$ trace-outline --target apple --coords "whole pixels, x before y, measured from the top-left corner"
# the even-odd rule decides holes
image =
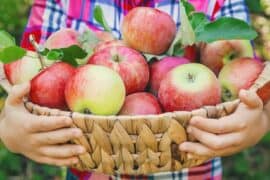
[[[126,42],[128,46],[142,52],[158,55],[163,53],[167,50],[174,39],[176,32],[176,25],[174,21],[170,15],[164,12],[154,8],[148,7],[137,7],[129,11],[128,14],[124,17],[122,25],[122,33],[124,41]]]
[[[212,70],[213,70],[216,75],[218,75],[218,74],[224,65],[236,58],[245,57],[253,57],[253,49],[251,44],[250,41],[246,40],[223,40],[219,41],[216,41],[208,44],[201,47],[201,55],[200,60],[201,58],[201,63],[207,66]]]
[[[111,41],[115,40],[113,36],[110,32],[102,31],[94,31],[95,35],[97,36],[99,40],[104,42]]]
[[[4,64],[3,68],[4,68],[5,75],[8,80],[10,84],[14,85],[16,84],[20,84],[29,81],[35,76],[38,74],[41,69],[41,65],[37,55],[38,54],[32,51],[27,51],[27,53],[23,58],[13,62],[12,63]]]
[[[35,78],[34,77],[31,81],[31,86],[30,90],[29,97],[31,101],[32,102],[41,106],[43,106],[51,108],[66,109],[67,105],[66,104],[64,90],[65,90],[65,86],[68,80],[73,76],[75,72],[75,68],[72,66],[66,63],[62,62],[58,62],[40,72]]]
[[[140,93],[136,93],[128,95],[125,100],[124,104],[119,114],[122,115],[139,115],[156,114],[160,114],[162,111],[158,101],[156,97],[149,93],[143,92],[138,92]]]
[[[213,72],[209,68],[204,65],[197,63],[188,63],[190,64],[185,64],[176,67],[166,74],[164,78],[161,82],[160,87],[158,93],[158,98],[163,108],[166,112],[179,111],[190,111],[201,107],[207,105],[215,105],[221,102],[221,88],[218,80]]]
[[[71,110],[75,112],[86,113],[90,113],[98,115],[113,115],[117,114],[120,110],[124,102],[126,96],[124,83],[118,73],[107,67],[96,65],[88,64],[77,69],[76,73],[68,82],[65,89],[65,95],[68,106]]]
[[[128,46],[123,42],[125,41],[119,40],[114,40],[110,41],[101,42],[94,48],[94,52],[96,52],[104,49],[108,47],[112,47],[123,46]]]
[[[154,94],[157,95],[161,81],[169,71],[175,67],[180,65],[189,63],[189,60],[185,58],[181,57],[164,57],[159,61],[153,62],[155,63],[150,64],[150,79],[149,83],[150,87],[150,91]]]
[[[135,92],[144,91],[145,87],[146,87],[149,80],[149,68],[147,63],[144,57],[138,52],[137,51],[127,47],[121,46],[117,46],[115,47],[109,47],[95,53],[90,58],[88,62],[89,64],[93,64],[106,66],[114,70],[119,73],[124,82],[127,94],[130,94]]]
[[[260,62],[252,58],[238,58],[231,62],[230,62],[224,66],[220,72],[219,76],[218,78],[221,84],[222,88],[222,97],[223,101],[230,101],[236,99],[241,88],[242,89],[249,89],[254,82],[258,77],[262,71],[264,67],[264,65]]]
[[[199,51],[196,45],[194,44],[195,45],[191,45],[184,48],[184,53],[183,57],[188,58],[186,59],[190,60],[190,62],[196,62],[199,58]]]
[[[70,28],[63,28],[51,34],[48,39],[47,39],[45,43],[45,47],[49,49],[56,49],[70,47],[68,46],[74,45],[81,46],[80,42],[79,41],[79,33],[76,31]]]

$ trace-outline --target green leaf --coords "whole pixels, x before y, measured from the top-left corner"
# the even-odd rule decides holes
[[[190,17],[191,24],[193,29],[194,29],[195,33],[196,34],[202,31],[203,31],[204,27],[209,23],[209,21],[205,14],[203,13],[193,13]]]
[[[183,5],[183,1],[180,1],[180,18],[181,24],[180,28],[177,33],[175,38],[168,51],[167,54],[173,56],[175,51],[179,51],[176,48],[176,46],[183,48],[183,47],[194,44],[195,42],[195,33],[193,29],[189,19],[186,12],[185,6]]]
[[[190,3],[186,1],[182,0],[180,1],[182,2],[184,7],[186,11],[186,13],[189,17],[191,14],[191,13],[195,11],[195,10],[194,6]]]
[[[3,30],[0,30],[0,50],[7,47],[13,46],[17,45],[16,44],[14,37],[13,37],[7,32]]]
[[[102,9],[100,6],[96,6],[94,10],[94,19],[103,27],[105,31],[111,32],[112,31],[109,26],[105,18],[104,17]]]
[[[62,59],[64,55],[62,50],[58,49],[56,49],[49,51],[47,54],[47,59],[50,60],[61,60]]]
[[[68,63],[76,67],[78,66],[78,61],[77,63],[76,59],[81,59],[86,57],[87,55],[87,53],[80,47],[76,45],[73,45],[66,48],[54,49],[53,49],[48,52],[47,57],[50,60],[60,60],[64,62]]]
[[[205,42],[209,43],[215,41],[220,40],[241,39],[252,40],[257,37],[257,32],[249,26],[246,22],[239,19],[228,17],[222,17],[215,21],[207,24],[205,26],[201,31],[196,33],[196,42]]]
[[[66,62],[74,66],[78,66],[78,64],[76,60],[77,59],[81,59],[86,57],[87,55],[87,54],[83,49],[78,46],[74,45],[71,46],[67,48],[62,48],[61,50],[63,51],[64,57],[63,55],[62,61]]]
[[[20,59],[24,56],[25,56],[26,52],[26,50],[24,50],[24,49],[17,46],[10,46],[5,48],[1,51],[0,52],[0,61],[5,64],[8,63],[10,63]]]
[[[49,49],[45,48],[43,49],[45,50],[38,52],[41,54],[39,55],[46,56],[47,56],[48,52],[49,54]]]

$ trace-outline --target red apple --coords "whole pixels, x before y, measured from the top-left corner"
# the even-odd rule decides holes
[[[270,82],[267,83],[262,87],[257,90],[258,97],[259,96],[262,100],[265,105],[270,99]]]
[[[119,114],[124,115],[139,115],[156,114],[160,114],[162,111],[158,101],[156,98],[156,97],[149,93],[143,92],[139,92],[141,93],[136,93],[128,95],[125,100],[124,104]]]
[[[109,47],[124,46],[128,46],[123,42],[125,41],[119,40],[114,40],[110,41],[101,42],[94,48],[94,52],[96,52],[104,49]]]
[[[64,109],[67,107],[66,104],[64,92],[67,81],[73,76],[75,72],[75,68],[72,66],[66,63],[62,62],[58,62],[49,67],[45,69],[34,78],[32,79],[31,84],[30,92],[29,96],[31,101],[36,104],[47,107],[53,108]]]
[[[220,73],[218,78],[221,84],[222,88],[222,98],[224,101],[228,101],[236,99],[241,88],[242,89],[248,89],[254,82],[258,77],[262,71],[264,67],[264,65],[260,62],[254,59],[250,58],[239,58],[229,63],[223,67]]]
[[[157,95],[157,94],[160,84],[161,81],[170,70],[179,65],[189,63],[189,60],[185,58],[181,57],[165,57],[159,61],[153,62],[155,63],[150,64],[150,88],[151,92]]]
[[[72,45],[76,45],[81,46],[81,45],[78,38],[79,38],[79,33],[76,31],[72,29],[68,28],[63,28],[51,34],[48,39],[47,39],[45,43],[45,47],[49,49],[55,49],[64,48],[68,47]]]
[[[148,7],[138,7],[133,9],[123,18],[122,30],[123,38],[127,45],[139,51],[151,54],[155,54],[158,55],[163,53],[167,50],[174,39],[176,32],[176,25],[171,16],[168,14],[160,10]]]
[[[137,51],[127,47],[122,46],[118,46],[116,47],[109,47],[95,53],[90,58],[88,62],[89,64],[93,64],[106,66],[114,70],[119,73],[123,80],[125,85],[127,94],[130,94],[136,92],[143,91],[145,88],[148,82],[149,78],[149,70],[148,65],[146,61],[142,55],[138,52]]]
[[[203,65],[198,63],[191,63],[189,64],[185,64],[177,67],[168,72],[164,78],[161,82],[160,87],[158,93],[158,97],[163,108],[167,112],[184,110],[189,111],[199,108],[206,105],[215,105],[221,102],[221,90],[220,85],[214,73],[210,69]]]
[[[184,55],[183,56],[189,60],[191,61],[189,62],[194,62],[198,61],[199,57],[199,51],[197,47],[195,46],[197,45],[193,45],[185,47],[184,51]]]
[[[117,114],[120,110],[124,102],[125,98],[125,87],[123,82],[121,78],[118,73],[104,66],[92,65],[88,64],[79,68],[76,73],[69,81],[66,86],[65,91],[65,95],[67,103],[69,107],[72,111],[84,113],[91,113],[99,115],[112,115]]]
[[[206,45],[201,46],[201,63],[204,64],[214,71],[214,72],[217,76],[223,66],[234,59],[242,57],[253,57],[253,49],[251,44],[250,41],[246,40],[224,40],[220,41],[216,41]]]
[[[41,65],[39,61],[38,57],[36,53],[31,51],[28,51],[26,55],[21,59],[8,64],[4,64],[4,70],[7,80],[8,78],[9,83],[13,85],[18,84],[20,84],[31,80],[34,76],[38,74],[41,69]]]

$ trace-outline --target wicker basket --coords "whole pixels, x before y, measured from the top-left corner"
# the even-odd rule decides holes
[[[72,118],[74,127],[81,128],[85,136],[79,139],[75,139],[72,143],[81,144],[87,149],[87,152],[79,157],[80,161],[74,167],[80,170],[85,170],[102,172],[108,174],[113,174],[117,173],[126,174],[147,174],[166,171],[174,171],[198,165],[204,162],[208,158],[204,157],[191,156],[193,158],[188,158],[186,153],[178,151],[178,145],[183,142],[189,140],[193,140],[193,138],[188,136],[185,129],[192,116],[200,116],[212,118],[216,118],[228,115],[234,112],[241,100],[237,100],[216,105],[217,106],[208,106],[189,112],[180,111],[178,112],[164,113],[159,115],[117,116],[104,116],[88,115],[63,111],[41,107],[30,102],[25,101],[25,106],[31,113],[39,115],[45,115],[68,116]],[[265,63],[265,68],[250,90],[256,91],[268,83],[269,86],[270,74],[270,63]]]

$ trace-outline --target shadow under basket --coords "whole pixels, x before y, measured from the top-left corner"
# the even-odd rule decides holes
[[[187,153],[179,151],[178,145],[186,140],[194,141],[194,138],[188,136],[186,132],[186,128],[191,117],[195,116],[199,116],[211,118],[219,118],[233,113],[241,101],[238,99],[233,101],[219,104],[215,106],[206,106],[196,110],[190,111],[181,111],[152,115],[122,116],[105,116],[89,115],[41,107],[25,100],[25,107],[32,113],[37,115],[56,116],[67,116],[73,118],[73,126],[81,129],[85,135],[81,138],[75,139],[70,143],[81,144],[86,148],[87,152],[79,156],[80,162],[73,167],[80,170],[95,171],[110,174],[132,174],[136,175],[143,174],[148,174],[169,171],[175,171],[199,165],[206,161],[208,157],[196,156],[187,156]],[[256,91],[266,86],[269,86],[270,72],[270,63],[266,62],[263,71],[250,89],[252,91]]]

